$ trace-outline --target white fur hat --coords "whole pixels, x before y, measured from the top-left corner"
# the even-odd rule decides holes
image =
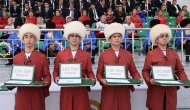
[[[29,23],[25,23],[27,24],[22,25],[20,29],[19,30],[19,36],[21,40],[22,40],[25,34],[27,33],[31,33],[35,36],[37,40],[40,40],[40,35],[41,33],[39,29],[36,25]]]
[[[108,40],[111,35],[115,33],[118,33],[122,35],[122,39],[124,39],[125,29],[123,25],[119,23],[111,23],[111,24],[105,27],[104,32],[105,38]]]
[[[169,38],[168,42],[170,40],[172,35],[171,30],[172,29],[168,28],[170,27],[164,24],[158,24],[154,26],[153,26],[150,31],[150,38],[152,42],[153,45],[156,45],[156,41],[157,37],[159,37],[161,34],[166,33],[168,34]]]
[[[74,34],[79,34],[79,35],[81,38],[82,40],[85,36],[86,28],[85,27],[81,22],[77,21],[73,21],[71,22],[70,22],[65,26],[64,31],[64,36],[68,41],[68,39],[69,34],[76,33]]]

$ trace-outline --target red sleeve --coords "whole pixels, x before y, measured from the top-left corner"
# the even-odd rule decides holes
[[[35,16],[34,21],[34,22],[32,23],[37,24],[37,18]]]
[[[46,57],[44,58],[43,67],[43,78],[44,80],[47,84],[49,87],[51,84],[51,76],[49,70],[49,63]]]
[[[150,80],[152,79],[150,73],[151,69],[151,65],[152,55],[149,53],[151,52],[149,52],[146,57],[144,64],[143,71],[142,69],[142,74],[144,79],[147,84],[150,84]]]
[[[135,25],[136,21],[132,15],[131,18],[132,23],[134,23]]]
[[[166,18],[164,16],[164,22],[167,26],[168,24]]]
[[[138,15],[138,22],[139,28],[142,28],[142,24],[141,19]]]
[[[89,54],[88,53],[87,60],[87,64],[86,62],[87,66],[86,64],[87,70],[87,76],[88,78],[92,78],[95,79],[95,76],[92,69],[91,58]]]
[[[58,57],[60,57],[59,53],[58,53],[55,60],[54,65],[53,78],[56,79],[54,78],[59,77],[59,68],[60,58]]]
[[[176,24],[178,24],[182,21],[180,20],[182,19],[178,18],[177,17]]]
[[[104,63],[103,54],[101,54],[99,60],[98,67],[96,75],[98,81],[100,82],[101,79],[104,79]]]

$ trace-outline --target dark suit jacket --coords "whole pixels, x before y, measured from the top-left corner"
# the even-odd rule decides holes
[[[15,11],[13,5],[11,5],[10,8],[10,13],[12,17],[20,17],[21,13],[21,10],[19,6],[16,7],[16,9]]]
[[[42,15],[44,19],[48,19],[51,20],[53,16],[53,9],[52,8],[48,8],[50,9],[46,12],[44,7],[42,10]]]
[[[24,16],[28,16],[29,12],[31,9],[30,7],[28,10],[23,9],[25,10],[23,10],[23,14]]]
[[[80,16],[80,12],[76,10],[74,10],[74,20],[78,20],[79,16]],[[68,10],[67,8],[65,13],[63,13],[63,15],[64,17],[69,16],[70,12],[69,8]]]
[[[89,9],[88,13],[89,11],[89,16],[93,23],[94,21],[94,16],[95,16],[92,9]],[[97,14],[100,19],[101,16],[101,12],[100,14],[99,10],[96,9]]]
[[[156,13],[157,9],[155,5],[156,4],[150,3],[148,5],[148,9],[152,11],[149,11],[148,14],[150,16],[155,16],[155,11]],[[142,3],[141,8],[143,10],[145,10],[145,3]]]
[[[107,2],[106,1],[103,7],[100,2],[98,2],[96,10],[97,9],[100,11],[98,12],[100,16],[104,14],[107,10],[109,7],[109,3]]]
[[[90,2],[87,2],[87,0],[82,0],[83,5],[83,9],[84,9],[88,11],[90,6]]]
[[[37,6],[34,7],[34,12],[37,18],[39,16],[44,16],[42,14],[44,13],[42,13],[44,6],[41,6],[41,13],[37,13],[38,10],[39,12],[39,7]]]
[[[129,12],[133,12],[131,11],[135,8],[134,3],[134,1],[132,0],[130,0],[129,4],[130,2],[130,7],[127,1],[126,4],[126,10],[125,10],[128,15],[131,13]]]
[[[176,13],[176,9],[177,10],[175,6],[172,4],[169,10],[167,11],[169,11],[169,15],[172,16],[173,16],[177,17],[178,15],[178,13]],[[180,12],[181,8],[180,7],[177,3],[177,7]]]

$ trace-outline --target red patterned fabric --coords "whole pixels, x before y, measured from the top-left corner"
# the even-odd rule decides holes
[[[60,110],[90,110],[90,104],[88,94],[88,88],[86,87],[63,87],[61,88],[60,105]],[[82,63],[82,77],[84,78],[86,77],[95,79],[94,72],[93,74],[91,63],[91,59],[89,53],[79,48],[76,53],[75,57],[73,58],[70,47],[64,50],[59,52],[56,57],[55,62],[53,74],[54,79],[55,78],[59,76],[59,63],[73,63],[71,62],[78,63]]]
[[[142,22],[140,17],[138,16],[140,15],[131,15],[131,20],[133,24],[134,22],[135,27],[138,28],[142,28]]]
[[[167,21],[164,16],[158,16],[159,21],[160,19],[160,24],[166,24],[167,25],[168,24]]]
[[[90,21],[90,17],[88,16],[81,16],[79,19],[79,21],[83,23],[83,22],[87,20]]]
[[[35,16],[31,17],[27,16],[25,22],[26,23],[38,24],[37,23],[37,18]]]
[[[130,88],[130,86],[105,86],[100,83],[102,85],[101,102],[100,106],[100,110],[131,110],[130,95],[130,89],[135,89],[132,87]],[[117,57],[113,49],[111,48],[107,50],[100,55],[98,67],[96,76],[97,76],[98,81],[100,82],[101,79],[104,79],[104,66],[105,64],[118,65],[126,65],[126,73],[130,72],[130,74],[133,78],[137,78],[140,79],[141,77],[138,72],[135,66],[131,53],[125,50],[120,48],[119,52],[119,56]],[[128,74],[125,75],[128,77]]]
[[[58,17],[54,16],[52,19],[52,22],[55,23],[56,27],[56,29],[60,29],[64,27],[63,26],[65,23],[65,21],[63,17],[61,16],[62,17]]]
[[[17,88],[15,106],[15,110],[45,110],[45,96],[46,98],[49,94],[49,87],[51,83],[51,78],[49,70],[49,64],[47,59],[46,56],[39,52],[35,50],[31,53],[31,54],[29,58],[31,60],[25,65],[31,65],[35,66],[34,80],[36,81],[40,81],[45,80],[43,81],[47,82],[47,87],[19,87]],[[21,53],[17,54],[14,58],[14,64],[24,65],[24,62],[26,62],[26,58],[25,53],[23,50]]]
[[[4,29],[7,24],[8,24],[8,18],[10,17],[5,18],[1,17],[3,18],[0,18],[0,29]]]
[[[154,85],[150,85],[150,81],[152,78],[151,74],[150,76],[151,66],[154,65],[161,65],[172,66],[174,71],[175,76],[176,76],[181,80],[187,80],[187,77],[184,71],[184,69],[182,65],[178,56],[177,52],[173,50],[167,48],[166,53],[166,57],[160,48],[159,47],[151,51],[149,51],[146,57],[143,70],[142,71],[142,72],[144,79],[148,86],[147,95],[147,107],[152,110],[163,110],[164,106],[164,97],[166,97],[166,103],[165,101],[166,109],[167,110],[176,110],[177,100],[177,87],[163,87]]]

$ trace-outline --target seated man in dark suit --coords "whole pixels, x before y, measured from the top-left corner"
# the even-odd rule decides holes
[[[43,13],[42,12],[44,8],[44,6],[42,4],[41,0],[37,0],[37,4],[34,8],[33,10],[34,10],[36,17],[41,16],[42,16]]]
[[[167,11],[169,11],[169,15],[172,16],[177,17],[179,13],[179,12],[181,9],[181,7],[177,4],[177,0],[173,0],[172,3],[172,4],[169,10]]]
[[[53,15],[53,10],[54,9],[50,8],[49,2],[45,2],[44,4],[44,8],[42,10],[42,15],[44,19],[45,22],[47,22],[52,19]]]
[[[78,9],[77,11],[74,7],[74,4],[72,3],[71,2],[69,8],[67,8],[65,14],[63,12],[64,16],[63,14],[64,17],[68,16],[72,17],[73,20],[78,20],[78,18],[80,15],[80,13]]]
[[[101,15],[99,11],[96,7],[94,3],[91,3],[90,6],[89,12],[89,16],[91,20],[92,24],[94,22],[96,22],[100,19]]]
[[[12,17],[20,17],[21,13],[21,10],[19,6],[18,6],[16,1],[13,1],[11,6],[10,7],[10,13]]]

